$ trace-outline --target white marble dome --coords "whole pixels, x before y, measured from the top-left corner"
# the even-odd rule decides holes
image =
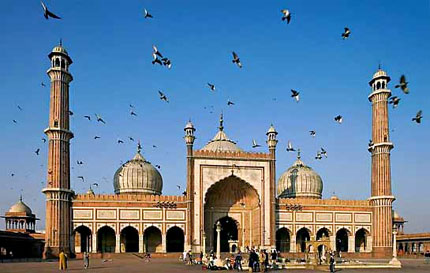
[[[20,199],[17,203],[10,207],[11,208],[7,211],[10,213],[24,213],[27,215],[32,215],[32,210],[22,201],[22,197],[20,197]]]
[[[307,166],[301,161],[300,156],[291,167],[286,170],[281,176],[278,181],[277,188],[277,196],[280,198],[306,198],[321,199],[322,195],[323,186],[323,182],[321,178],[311,167]]]
[[[140,154],[140,151],[138,151],[134,158],[130,160],[121,166],[116,172],[114,176],[114,190],[116,194],[128,193],[137,194],[146,194],[161,195],[163,183],[161,175],[157,169]]]

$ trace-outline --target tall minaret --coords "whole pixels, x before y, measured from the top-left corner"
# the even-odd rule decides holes
[[[388,99],[391,95],[391,90],[387,89],[390,78],[384,71],[379,68],[369,83],[371,87],[371,94],[367,97],[372,104],[372,141],[369,146],[369,150],[371,153],[372,162],[371,171],[371,195],[370,202],[373,208],[373,251],[376,257],[391,257],[392,253],[392,204],[395,199],[391,190],[391,180],[390,151],[394,145],[390,142],[389,131],[388,108]]]
[[[276,210],[276,181],[275,183],[276,177],[276,147],[278,142],[277,138],[277,133],[278,134],[272,124],[266,133],[267,137],[267,141],[266,142],[268,146],[270,155],[271,155],[269,168],[270,182],[270,217],[271,221],[270,226],[270,245],[272,248],[276,248],[276,214],[275,216]]]
[[[49,125],[45,132],[49,139],[47,186],[42,191],[46,196],[46,206],[45,245],[44,258],[56,257],[62,249],[68,255],[71,251],[70,241],[71,231],[71,204],[73,192],[70,188],[70,152],[69,154],[70,139],[73,138],[73,134],[69,129],[69,83],[74,79],[69,72],[69,65],[73,63],[67,52],[62,46],[60,41],[60,45],[55,47],[48,56],[51,62],[51,66],[47,72],[51,80],[50,95],[49,120]]]
[[[195,129],[190,120],[186,125],[184,129],[185,133],[184,137],[187,148],[187,188],[186,192],[187,204],[187,212],[186,235],[186,250],[192,250],[193,244],[193,236],[194,212],[194,165],[193,150],[193,146],[195,139],[194,133]]]

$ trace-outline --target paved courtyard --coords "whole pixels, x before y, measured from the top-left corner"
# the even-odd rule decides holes
[[[103,262],[103,259],[95,259],[91,260],[91,266],[89,270],[84,270],[82,264],[82,260],[73,260],[69,262],[69,267],[67,271],[74,272],[101,272],[106,273],[110,272],[123,273],[147,272],[154,273],[164,273],[187,272],[191,271],[196,272],[202,272],[201,266],[187,266],[183,264],[176,259],[170,258],[154,258],[148,263],[137,257],[130,255],[129,255]],[[0,263],[0,273],[22,273],[45,272],[60,272],[58,269],[58,263],[54,262],[33,262],[29,263]],[[383,270],[379,269],[365,270],[356,269],[342,270],[336,272],[352,272],[356,273],[365,272],[386,273],[393,272],[411,272],[418,273],[423,272],[430,273],[430,264],[424,264],[423,260],[413,259],[415,260],[402,260],[403,268],[398,270],[388,269]],[[293,270],[297,272],[307,272],[310,270]],[[275,272],[285,272],[288,270],[279,270]]]

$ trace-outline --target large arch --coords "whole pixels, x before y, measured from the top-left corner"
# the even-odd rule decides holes
[[[361,228],[357,230],[355,234],[355,252],[366,252],[368,248],[368,237],[370,234],[366,229],[362,228]]]
[[[349,235],[350,235],[348,230],[344,228],[340,228],[336,233],[336,251],[339,252],[347,252],[348,250],[348,239]]]
[[[259,196],[257,190],[245,181],[234,175],[232,175],[215,183],[206,191],[204,207],[204,230],[207,237],[206,246],[211,249],[215,249],[216,245],[216,235],[215,228],[216,222],[227,216],[236,224],[237,233],[232,240],[237,240],[237,247],[248,246],[252,246],[261,245],[261,237],[263,230],[261,226],[261,212]],[[222,249],[226,249],[225,245],[226,241],[222,231],[221,238],[222,243],[224,239],[224,245]],[[227,222],[221,224],[226,226]]]
[[[284,228],[281,228],[276,231],[276,250],[281,252],[283,253],[290,252],[290,247],[291,239],[290,232],[287,228],[283,227]]]
[[[238,224],[233,218],[226,216],[221,218],[216,222],[219,222],[221,225],[220,240],[220,244],[221,252],[230,252],[229,243],[230,240],[237,241],[238,239]],[[213,235],[215,239],[215,242],[217,242],[218,238],[216,230],[216,225],[215,223],[213,230],[214,234]],[[215,247],[213,250],[216,251]]]
[[[138,252],[139,250],[139,237],[138,230],[131,226],[127,226],[121,230],[120,237],[120,248],[121,252]]]
[[[153,253],[162,251],[162,237],[160,229],[154,226],[152,226],[145,229],[144,234],[144,251],[147,252]]]
[[[97,251],[103,253],[107,252],[111,252],[111,253],[115,252],[116,240],[115,232],[111,227],[107,226],[102,226],[97,232]]]
[[[75,229],[73,233],[74,235],[75,249],[75,253],[91,252],[92,248],[92,234],[91,229],[86,226],[82,225],[75,228]]]
[[[169,252],[183,252],[184,250],[184,233],[182,229],[176,226],[172,226],[167,232],[166,237],[166,251]]]
[[[310,241],[310,232],[307,228],[303,227],[297,231],[296,236],[297,252],[302,252],[302,253],[306,251],[306,242]]]
[[[323,237],[327,237],[327,239],[330,235],[331,237],[331,233],[329,229],[325,227],[323,227],[319,229],[316,234],[316,240],[319,240],[323,238]]]

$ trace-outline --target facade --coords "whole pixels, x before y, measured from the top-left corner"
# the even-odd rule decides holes
[[[372,143],[369,147],[372,159],[371,197],[366,200],[341,200],[334,195],[329,199],[322,199],[323,179],[300,159],[300,152],[296,161],[276,180],[276,160],[277,132],[271,125],[266,134],[268,151],[260,153],[244,151],[225,133],[222,115],[216,135],[204,147],[195,149],[194,144],[196,130],[190,121],[184,128],[185,136],[187,168],[186,172],[187,186],[183,196],[162,196],[162,175],[141,155],[140,144],[135,156],[114,173],[114,193],[101,195],[90,191],[85,194],[75,194],[70,187],[69,140],[74,136],[69,130],[68,102],[70,81],[72,77],[68,69],[72,62],[66,50],[60,44],[50,53],[51,67],[48,71],[51,81],[51,94],[49,127],[45,131],[49,138],[48,179],[47,186],[43,191],[47,197],[45,257],[54,256],[62,249],[69,253],[89,252],[178,252],[189,250],[196,252],[213,250],[218,239],[215,230],[215,224],[220,221],[222,228],[220,239],[221,251],[235,251],[249,247],[275,248],[292,256],[309,251],[321,251],[318,241],[329,242],[330,248],[350,256],[373,257],[392,257],[392,201],[390,166],[390,150],[394,147],[389,138],[388,119],[388,99],[392,92],[388,88],[389,76],[380,69],[372,76],[369,100],[372,104]]]

